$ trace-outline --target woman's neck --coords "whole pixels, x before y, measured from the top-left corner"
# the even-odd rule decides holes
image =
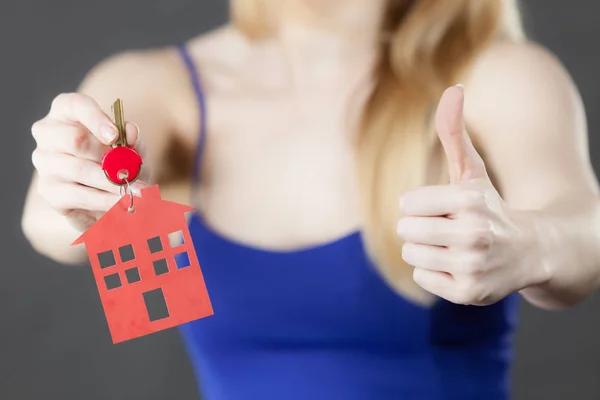
[[[320,0],[318,5],[312,5],[318,1],[303,0],[294,5],[281,6],[276,33],[276,42],[288,70],[295,85],[321,84],[341,75],[354,75],[359,74],[372,67],[379,48],[381,22],[387,1],[381,0]]]

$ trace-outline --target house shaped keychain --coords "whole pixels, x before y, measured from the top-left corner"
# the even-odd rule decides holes
[[[118,343],[205,317],[213,315],[212,307],[188,228],[185,214],[194,208],[162,199],[157,184],[141,190],[141,197],[134,197],[128,185],[140,174],[141,159],[135,150],[127,146],[121,100],[117,100],[113,106],[115,121],[120,134],[117,143],[104,157],[102,166],[108,179],[126,190],[118,202],[71,245],[85,244],[86,248],[113,342]]]

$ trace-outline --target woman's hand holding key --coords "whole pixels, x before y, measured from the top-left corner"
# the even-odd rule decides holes
[[[103,156],[118,137],[118,130],[112,120],[91,97],[77,93],[59,94],[53,101],[49,113],[43,118],[32,125],[32,133],[37,145],[32,154],[32,160],[38,176],[37,184],[39,194],[57,212],[65,216],[76,229],[83,231],[90,226],[120,199],[120,187],[110,182],[106,177],[100,165]],[[127,142],[144,156],[137,126],[129,121],[126,125]],[[134,194],[139,194],[139,189],[147,185],[143,182],[148,180],[148,167],[144,165],[141,178],[131,185]]]

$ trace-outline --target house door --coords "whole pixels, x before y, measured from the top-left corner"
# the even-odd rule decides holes
[[[169,317],[169,313],[164,295],[164,294],[161,288],[142,293],[150,321],[154,321],[164,319]]]

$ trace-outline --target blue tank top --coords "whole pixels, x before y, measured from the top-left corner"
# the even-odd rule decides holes
[[[360,231],[324,244],[293,251],[268,251],[239,243],[213,231],[196,212],[190,220],[189,227],[213,306],[214,316],[182,325],[180,331],[192,363],[203,400],[305,400],[312,399],[341,400],[377,400],[400,399],[433,400],[504,400],[509,398],[513,332],[516,320],[518,298],[513,295],[491,306],[460,306],[441,300],[431,307],[422,307],[393,292],[383,281],[365,253]],[[194,181],[198,185],[206,136],[206,106],[198,71],[184,46],[179,51],[189,71],[203,117],[195,158]]]

